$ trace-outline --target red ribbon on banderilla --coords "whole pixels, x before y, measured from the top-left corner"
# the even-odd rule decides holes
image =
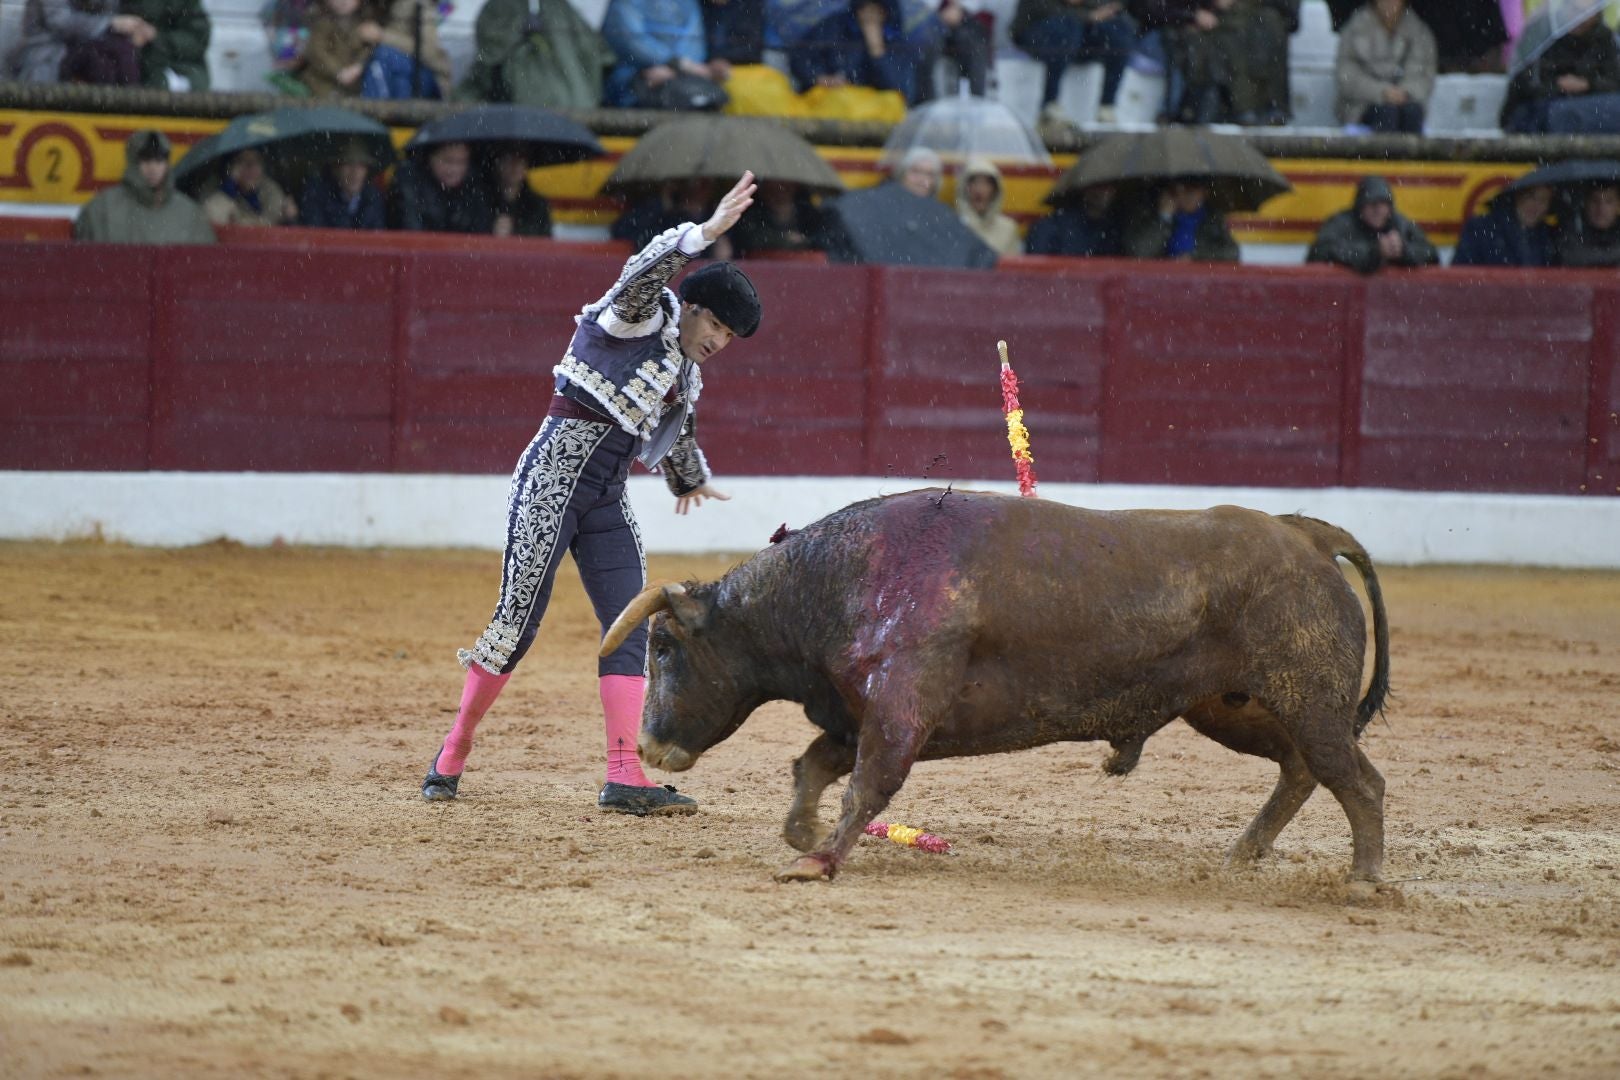
[[[935,854],[945,854],[950,852],[950,843],[941,837],[918,829],[898,824],[889,824],[881,822],[871,822],[864,828],[865,834],[888,839],[903,846],[912,847]]]
[[[1019,386],[1017,377],[1010,364],[1006,341],[997,341],[997,347],[1000,359],[1000,381],[1008,438],[1019,486],[1020,496],[1036,497],[1036,476],[1034,471],[1028,431],[1023,422],[1023,410],[1018,396]]]

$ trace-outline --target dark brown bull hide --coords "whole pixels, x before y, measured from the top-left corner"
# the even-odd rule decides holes
[[[1353,839],[1352,878],[1377,881],[1383,855],[1382,778],[1356,744],[1388,690],[1387,623],[1370,557],[1347,532],[1320,521],[1226,506],[1200,511],[1093,512],[1048,501],[933,489],[854,504],[788,536],[713,583],[651,587],[626,609],[605,639],[604,654],[651,613],[651,673],[639,749],[649,764],[678,772],[736,730],[757,706],[779,698],[800,703],[821,732],[794,766],[796,789],[784,836],[803,855],[777,875],[785,881],[831,877],[919,760],[1008,752],[1060,741],[1107,740],[1114,749],[1104,768],[1117,775],[1132,770],[1148,737],[1178,717],[1230,749],[1275,760],[1282,771],[1275,791],[1231,851],[1232,859],[1259,858],[1320,782],[1335,795],[1349,818]],[[1374,617],[1376,656],[1371,686],[1358,703],[1366,641],[1363,609],[1334,559],[1351,561],[1364,579]],[[818,802],[827,785],[852,771],[840,819],[830,831],[818,823]]]

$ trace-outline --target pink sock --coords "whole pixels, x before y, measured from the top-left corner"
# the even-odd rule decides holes
[[[454,725],[446,737],[435,768],[441,775],[455,776],[461,773],[472,748],[475,729],[487,710],[494,702],[509,679],[511,674],[493,675],[475,662],[468,669],[460,704]]]
[[[642,719],[646,679],[642,676],[606,675],[599,679],[599,689],[604,712],[607,748],[607,782],[634,786],[654,786],[642,771],[637,748],[637,740]]]

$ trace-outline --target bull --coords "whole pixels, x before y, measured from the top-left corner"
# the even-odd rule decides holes
[[[783,836],[802,855],[777,874],[778,881],[832,879],[866,827],[888,805],[917,761],[1015,751],[1061,741],[1108,741],[1105,771],[1124,776],[1137,764],[1146,739],[1178,717],[1223,746],[1279,764],[1276,788],[1228,854],[1234,863],[1262,858],[1319,783],[1334,794],[1351,824],[1353,882],[1379,881],[1383,855],[1383,778],[1357,744],[1363,729],[1382,708],[1389,688],[1387,619],[1375,568],[1351,534],[1318,519],[1223,506],[1201,511],[1148,510],[1105,512],[988,493],[937,489],[909,492],[851,505],[783,538],[714,582],[650,586],[629,604],[604,637],[603,656],[650,616],[650,677],[639,750],[648,765],[684,771],[767,701],[799,702],[820,733],[793,766],[795,789]],[[1370,685],[1358,702],[1367,639],[1362,607],[1336,560],[1342,556],[1360,573],[1372,612],[1375,655]],[[829,831],[817,820],[822,793],[849,773],[840,819]]]

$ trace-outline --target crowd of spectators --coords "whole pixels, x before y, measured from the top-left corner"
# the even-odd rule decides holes
[[[1042,113],[1060,120],[1063,73],[1076,64],[1101,65],[1100,123],[1111,123],[1127,66],[1165,73],[1162,121],[1199,124],[1281,125],[1290,122],[1289,38],[1299,27],[1302,0],[608,0],[600,29],[589,24],[569,0],[477,0],[473,55],[458,83],[438,30],[449,3],[438,0],[268,0],[264,14],[281,90],[318,97],[443,98],[567,108],[717,109],[725,106],[734,70],[771,61],[786,67],[794,88],[859,87],[895,92],[911,105],[932,98],[941,60],[975,96],[992,92],[992,41],[1002,40],[1043,65]],[[1511,75],[1500,120],[1505,131],[1531,133],[1620,133],[1620,55],[1613,30],[1599,15],[1555,39],[1531,61],[1512,65],[1506,26],[1537,5],[1528,0],[1327,0],[1338,30],[1334,71],[1338,119],[1350,131],[1421,132],[1438,73],[1492,70]],[[207,90],[210,22],[200,0],[25,0],[20,37],[3,59],[12,78]]]

